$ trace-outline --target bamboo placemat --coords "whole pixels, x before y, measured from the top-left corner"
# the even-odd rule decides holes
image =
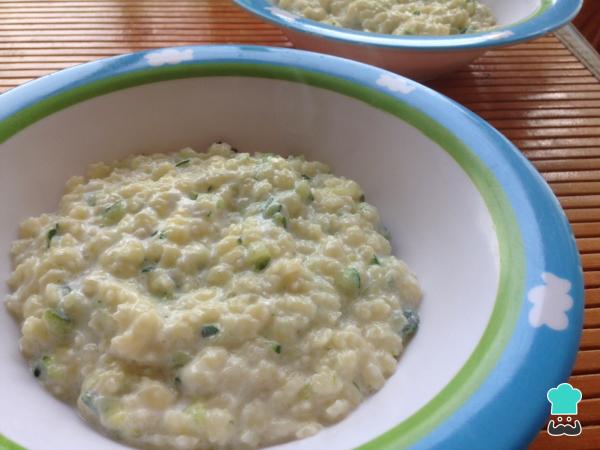
[[[431,83],[433,87],[452,97],[489,121],[515,143],[543,175],[559,198],[573,226],[582,257],[585,274],[586,296],[585,328],[571,383],[582,390],[584,399],[579,406],[579,417],[584,427],[583,434],[575,438],[551,438],[542,432],[530,448],[537,450],[596,450],[600,448],[600,82],[556,36],[550,35],[529,43],[491,51],[465,69],[442,81]],[[108,56],[150,48],[179,45],[240,43],[279,46],[291,46],[279,30],[252,17],[239,9],[228,0],[88,0],[32,0],[14,1],[0,0],[0,93],[37,77],[80,63]]]

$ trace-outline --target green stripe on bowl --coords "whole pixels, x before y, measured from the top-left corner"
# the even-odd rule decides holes
[[[4,435],[0,434],[0,450],[25,450],[25,449],[7,438]]]
[[[500,184],[479,158],[470,151],[468,147],[447,129],[422,112],[391,96],[353,82],[322,73],[269,64],[219,63],[186,64],[145,69],[99,80],[45,99],[14,114],[0,123],[0,143],[31,124],[59,110],[94,97],[127,88],[160,81],[198,77],[221,76],[242,76],[286,80],[322,88],[352,97],[395,116],[414,126],[442,147],[463,169],[479,190],[490,212],[497,232],[500,254],[500,280],[494,309],[481,339],[473,353],[459,372],[442,391],[417,412],[395,427],[361,447],[362,450],[396,450],[414,443],[431,431],[467,401],[492,370],[512,335],[524,296],[524,249],[515,215]]]

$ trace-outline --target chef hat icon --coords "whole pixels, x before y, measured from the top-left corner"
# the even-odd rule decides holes
[[[551,405],[551,415],[577,415],[578,405],[582,398],[582,394],[580,390],[572,387],[569,383],[563,383],[554,388],[550,389],[547,394],[547,398]]]

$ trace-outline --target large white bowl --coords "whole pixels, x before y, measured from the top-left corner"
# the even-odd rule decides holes
[[[521,448],[535,436],[549,411],[545,391],[566,379],[572,367],[581,330],[583,305],[581,268],[568,222],[546,184],[510,143],[479,118],[444,97],[416,83],[383,70],[342,59],[294,50],[233,47],[186,47],[128,55],[82,65],[33,82],[0,96],[0,281],[9,277],[9,244],[17,235],[17,224],[27,217],[56,209],[66,178],[81,173],[90,162],[120,158],[133,153],[173,151],[189,145],[201,151],[215,140],[226,140],[242,150],[301,154],[330,164],[335,172],[358,180],[392,232],[394,250],[417,274],[426,294],[420,310],[422,325],[388,384],[346,419],[311,438],[276,447],[288,450],[400,449],[409,446],[421,449]],[[18,350],[19,328],[4,308],[0,308],[0,433],[31,450],[100,450],[124,448],[85,425],[73,408],[54,399],[35,380]],[[0,298],[7,292],[4,283],[0,283]]]
[[[418,80],[429,80],[459,69],[492,48],[509,45],[533,39],[558,28],[571,20],[580,10],[583,0],[478,0],[490,7],[499,25],[491,31],[451,36],[395,36],[351,30],[327,25],[301,17],[275,6],[271,0],[234,0],[238,5],[281,28],[296,48],[336,55],[372,64]]]

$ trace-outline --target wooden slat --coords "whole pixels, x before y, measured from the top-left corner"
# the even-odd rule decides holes
[[[600,158],[600,148],[557,148],[555,149],[531,150],[524,150],[523,152],[528,159],[532,161],[541,160],[566,159],[567,158],[571,159],[586,158]]]
[[[578,209],[574,210],[567,210],[566,214],[570,221],[574,223],[585,222],[600,221],[600,208],[588,208],[581,210]]]
[[[484,64],[523,63],[529,64],[542,63],[556,63],[575,62],[579,62],[579,59],[575,56],[571,55],[561,56],[531,56],[527,57],[504,55],[500,57],[489,56],[491,53],[486,53],[476,61],[478,64]]]
[[[590,375],[585,375],[575,376],[571,377],[569,381],[573,386],[578,388],[582,391],[583,397],[587,399],[596,398],[600,398],[600,374],[592,374]]]
[[[582,254],[582,258],[587,253],[593,253],[600,252],[600,238],[596,237],[591,237],[589,238],[577,239],[577,243],[579,250]]]
[[[567,138],[572,136],[579,137],[600,138],[600,127],[571,127],[569,128],[550,128],[538,129],[534,128],[526,129],[506,129],[500,131],[510,139],[535,139],[558,138]],[[600,93],[598,93],[598,98],[600,98]]]
[[[584,159],[565,159],[557,160],[533,161],[534,166],[541,172],[573,171],[584,170],[593,170],[600,169],[600,159],[596,158],[588,158]]]
[[[502,119],[490,120],[491,124],[496,127],[502,129],[539,128],[560,128],[583,127],[600,127],[600,117],[573,117],[569,118],[551,118],[541,119],[527,118],[527,120],[519,119]],[[587,85],[583,86],[574,86],[578,89],[589,88],[589,91],[596,91],[600,90],[600,85]],[[559,88],[565,91],[570,89]],[[526,88],[533,88],[533,86],[529,86]]]
[[[596,350],[600,349],[600,328],[589,328],[583,330],[580,344],[580,348],[584,350]],[[589,375],[594,378],[595,382],[597,385],[598,392],[596,394],[600,395],[600,374]]]
[[[541,84],[534,84],[531,79],[527,78],[474,78],[466,77],[454,79],[447,82],[436,81],[428,83],[430,86],[450,96],[460,95],[460,92],[456,93],[455,89],[460,88],[474,88],[485,91],[494,92],[505,87],[529,86],[536,87],[544,87],[549,89],[570,88],[577,89],[578,86],[589,84],[595,85],[595,78],[589,76],[567,77],[560,76],[549,79],[547,83]]]
[[[584,279],[585,287],[587,288],[596,287],[600,287],[600,271],[595,271],[589,270],[585,272],[584,273]]]
[[[481,111],[480,115],[487,120],[500,119],[533,119],[556,118],[596,118],[600,116],[600,108],[562,108],[560,109],[525,109],[503,110],[489,110]]]
[[[587,289],[585,293],[585,300],[586,306],[591,307],[600,307],[600,289]]]
[[[497,111],[500,110],[529,110],[552,109],[562,108],[562,109],[585,108],[600,108],[600,100],[572,100],[567,103],[560,101],[548,101],[544,102],[526,101],[484,101],[474,100],[476,101],[464,102],[464,105],[477,112],[491,110]]]
[[[468,72],[470,73],[474,72],[493,71],[497,72],[516,71],[522,70],[524,64],[512,61],[493,64],[478,60],[477,62],[468,66],[466,69],[458,73]],[[556,63],[538,63],[534,66],[536,71],[551,71],[556,70]],[[562,63],[561,68],[566,70],[581,69],[585,69],[585,67],[580,61],[574,62]]]
[[[574,235],[578,238],[593,237],[600,235],[600,223],[572,223],[571,226],[573,230]]]
[[[554,192],[558,195],[586,195],[600,193],[600,181],[590,181],[592,182],[570,183],[549,183]]]
[[[600,308],[586,308],[584,315],[584,328],[600,328]]]
[[[600,350],[583,350],[578,353],[573,372],[573,374],[577,375],[581,374],[600,373]]]
[[[582,266],[584,270],[600,270],[600,253],[593,253],[591,254],[582,254],[581,256]]]

